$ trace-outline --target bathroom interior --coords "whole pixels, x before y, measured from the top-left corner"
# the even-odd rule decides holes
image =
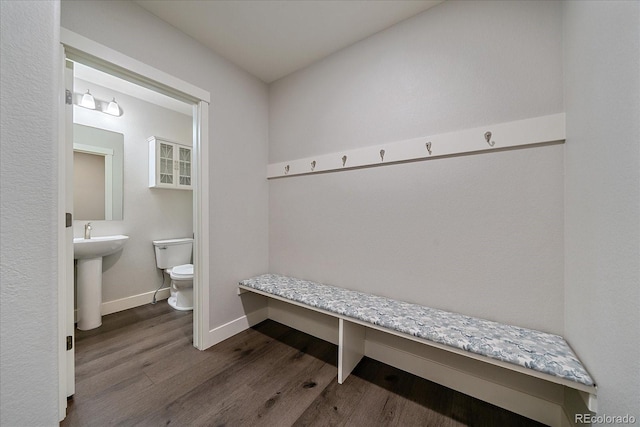
[[[74,210],[73,225],[74,243],[89,237],[124,235],[128,237],[120,249],[103,257],[101,263],[101,290],[94,297],[86,296],[84,277],[79,271],[87,260],[75,260],[75,319],[78,330],[99,328],[101,316],[149,303],[170,304],[175,310],[188,311],[194,306],[183,298],[191,298],[192,261],[193,213],[192,181],[181,174],[172,184],[173,178],[160,178],[156,184],[149,174],[158,164],[158,176],[162,159],[175,150],[182,158],[183,169],[190,173],[192,158],[193,115],[191,105],[83,64],[69,61],[67,68],[73,69],[73,124],[74,164],[73,176]],[[187,283],[176,306],[176,287],[172,283]],[[179,262],[169,266],[167,256],[181,251]],[[169,267],[184,265],[181,272],[175,271],[177,281],[173,281]],[[93,98],[95,105],[83,106],[83,99],[88,92]],[[83,308],[88,299],[93,300],[91,309]],[[88,310],[100,313],[82,314]]]

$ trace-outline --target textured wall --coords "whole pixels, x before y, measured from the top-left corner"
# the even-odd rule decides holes
[[[58,119],[57,115],[59,63],[59,3],[52,1],[25,1],[21,2],[2,2],[0,16],[1,34],[0,72],[1,92],[0,136],[1,144],[0,165],[1,214],[0,355],[0,424],[4,426],[25,426],[58,425],[58,394],[57,251],[57,153]]]
[[[220,326],[245,314],[236,292],[238,280],[267,271],[268,264],[268,187],[264,178],[267,161],[268,94],[266,85],[141,8],[132,2],[94,1],[88,2],[62,1],[62,26],[210,92],[212,101],[209,113],[210,237],[210,328]]]
[[[560,145],[452,158],[270,181],[270,270],[496,320],[558,333],[563,330],[563,149]],[[446,2],[270,85],[270,162],[275,162],[484,125],[562,112],[562,25],[560,2]]]
[[[578,353],[597,383],[600,413],[610,415],[634,414],[637,423],[640,418],[640,364],[637,357],[640,352],[640,15],[640,2],[588,2],[568,1],[564,3],[565,101],[567,120],[566,167],[566,232],[565,319],[567,340]]]
[[[153,189],[148,188],[148,144],[146,140],[151,136],[159,136],[191,146],[193,121],[191,117],[100,86],[77,80],[75,92],[82,92],[88,89],[99,99],[111,99],[114,95],[125,112],[121,117],[115,117],[78,107],[74,107],[74,123],[82,124],[124,134],[124,196],[122,221],[92,221],[93,235],[127,234],[130,238],[123,251],[105,258],[103,265],[103,303],[152,291],[160,286],[162,279],[155,265],[155,255],[152,240],[192,236],[193,226],[192,191]],[[74,221],[74,236],[83,237],[85,221]]]

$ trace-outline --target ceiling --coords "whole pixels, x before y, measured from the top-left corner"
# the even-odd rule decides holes
[[[138,85],[115,76],[98,70],[80,63],[75,63],[74,68],[74,78],[95,84],[114,91],[119,92],[186,115],[192,115],[192,106],[188,104],[150,89]],[[74,90],[83,92],[88,88],[80,86],[76,80]],[[119,99],[122,108],[125,112],[127,108]],[[116,96],[115,93],[109,96]]]
[[[358,41],[438,4],[444,0],[170,0],[135,0],[138,4],[149,11],[267,83],[272,82]],[[108,88],[187,115],[191,115],[191,106],[182,102],[111,75],[77,63],[74,72],[76,78]]]
[[[138,5],[180,30],[265,82],[270,83],[356,42],[438,4],[444,0],[229,0],[134,0]]]

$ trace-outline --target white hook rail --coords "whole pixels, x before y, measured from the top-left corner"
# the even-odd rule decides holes
[[[493,151],[508,148],[554,142],[564,142],[566,135],[564,113],[551,115],[503,123],[431,136],[382,144],[378,145],[272,164],[267,165],[267,178],[274,178],[381,165],[469,153]]]

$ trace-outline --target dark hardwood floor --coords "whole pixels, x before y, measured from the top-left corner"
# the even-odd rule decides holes
[[[344,384],[339,385],[336,378],[337,348],[333,345],[272,321],[266,321],[202,352],[192,346],[192,314],[173,310],[163,301],[155,305],[149,305],[105,316],[101,328],[86,332],[76,331],[76,394],[69,401],[68,415],[61,426],[104,426],[108,425],[175,426],[534,426],[541,424],[367,358],[360,363]]]

